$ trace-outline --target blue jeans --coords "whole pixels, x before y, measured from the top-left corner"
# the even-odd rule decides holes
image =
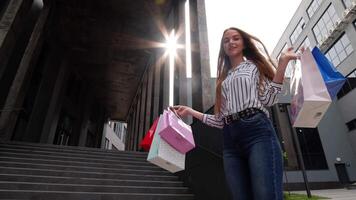
[[[264,113],[260,112],[248,118],[237,121],[228,125],[225,125],[223,130],[224,138],[224,147],[223,152],[224,166],[227,183],[231,192],[232,196],[234,200],[282,200],[283,198],[282,180],[283,174],[282,154],[279,142],[271,122]]]

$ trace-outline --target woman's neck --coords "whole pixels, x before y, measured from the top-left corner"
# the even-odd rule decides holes
[[[244,61],[243,55],[241,54],[242,55],[238,55],[233,57],[229,57],[230,63],[232,67],[232,69],[233,69],[239,66],[239,64],[243,61]]]

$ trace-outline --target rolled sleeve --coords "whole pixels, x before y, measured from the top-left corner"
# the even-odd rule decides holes
[[[224,127],[223,117],[220,114],[220,116],[205,114],[203,114],[203,117],[202,122],[207,125],[213,127],[215,127],[221,129]]]
[[[283,86],[282,84],[276,83],[272,81],[268,80],[267,79],[264,83],[262,94],[259,95],[259,98],[261,102],[264,106],[271,106],[278,102],[278,94],[281,93]]]

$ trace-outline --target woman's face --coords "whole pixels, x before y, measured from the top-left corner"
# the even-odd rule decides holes
[[[242,54],[244,47],[243,39],[239,32],[235,30],[228,30],[224,33],[223,38],[223,47],[226,54],[227,55],[230,57],[238,56],[238,55]]]

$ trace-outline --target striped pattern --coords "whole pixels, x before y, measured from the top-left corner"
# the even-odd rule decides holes
[[[222,129],[224,125],[223,118],[228,115],[239,112],[248,108],[256,108],[260,109],[265,112],[268,117],[270,115],[264,106],[271,106],[276,103],[278,99],[277,96],[282,90],[282,84],[278,84],[271,81],[270,80],[264,81],[262,88],[262,94],[258,94],[259,73],[258,69],[254,63],[248,60],[246,60],[237,67],[229,71],[228,75],[222,84],[222,101],[221,112],[219,116],[204,114],[203,117],[203,123],[215,127]]]

